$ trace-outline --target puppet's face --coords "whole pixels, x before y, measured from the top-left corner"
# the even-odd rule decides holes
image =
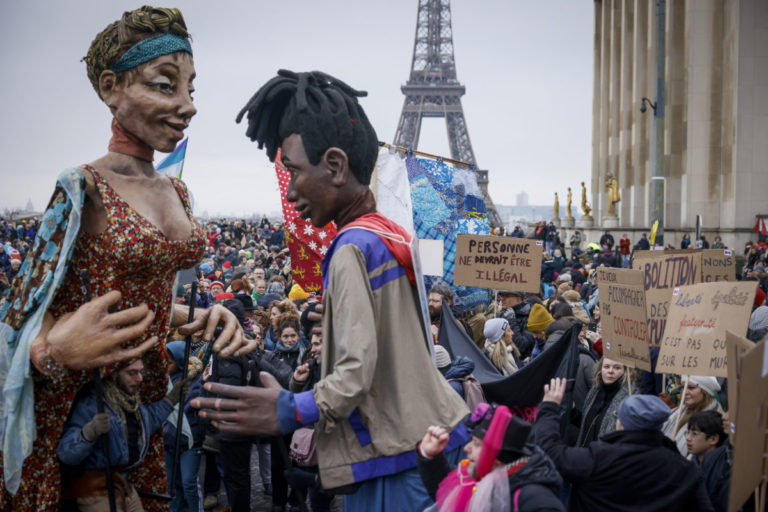
[[[117,120],[123,128],[154,149],[164,152],[174,151],[177,143],[184,137],[183,132],[196,112],[191,95],[194,91],[193,83],[195,72],[192,56],[185,52],[178,52],[156,58],[136,68],[134,73],[128,72],[126,80],[115,84],[107,90],[102,90],[102,96]]]
[[[341,206],[338,199],[338,188],[333,185],[334,173],[324,165],[323,159],[316,165],[311,164],[308,158],[300,135],[293,134],[283,140],[281,148],[283,163],[292,176],[286,196],[289,202],[295,203],[294,207],[303,219],[311,219],[312,224],[316,227],[323,227],[333,220]]]

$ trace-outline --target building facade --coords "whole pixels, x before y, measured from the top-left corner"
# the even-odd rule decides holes
[[[609,172],[617,177],[621,199],[616,205],[618,220],[615,230],[648,231],[653,217],[653,197],[651,186],[655,165],[660,165],[658,175],[663,184],[663,204],[665,243],[677,246],[683,234],[694,232],[697,214],[702,216],[704,232],[710,241],[718,233],[729,247],[738,248],[757,235],[753,230],[757,215],[768,214],[768,0],[595,0],[593,120],[591,190],[595,228],[606,224],[608,193],[605,183]],[[663,75],[663,123],[659,123],[653,106],[660,106],[657,80],[660,62]],[[639,109],[643,98],[648,97],[645,114]],[[660,15],[663,27],[663,38],[658,37]],[[663,152],[663,158],[655,159],[656,149]],[[664,136],[656,139],[656,129]]]

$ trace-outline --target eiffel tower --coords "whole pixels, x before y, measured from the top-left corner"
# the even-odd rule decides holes
[[[450,0],[419,0],[418,13],[413,57],[409,81],[401,87],[405,100],[395,136],[395,145],[417,150],[423,117],[443,117],[446,121],[452,159],[474,164],[479,186],[483,194],[491,225],[501,227],[503,223],[488,193],[488,171],[478,169],[468,132],[460,98],[466,93],[465,87],[457,79],[453,48]]]

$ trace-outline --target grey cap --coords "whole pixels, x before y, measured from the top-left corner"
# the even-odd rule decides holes
[[[667,404],[658,397],[653,395],[633,395],[624,399],[619,406],[618,415],[620,421],[625,430],[660,430],[662,426],[669,416],[671,411]]]

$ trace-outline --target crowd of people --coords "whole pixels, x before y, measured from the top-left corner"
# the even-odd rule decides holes
[[[275,161],[279,150],[291,179],[285,199],[318,228],[334,222],[339,230],[322,262],[323,295],[306,292],[295,279],[285,232],[279,221],[216,220],[202,224],[193,217],[185,184],[154,172],[152,151],[172,151],[196,111],[191,98],[195,73],[189,36],[180,10],[145,7],[129,12],[98,34],[84,59],[93,88],[114,116],[108,154],[92,162],[63,172],[41,220],[0,224],[0,380],[3,389],[0,431],[0,507],[4,510],[253,510],[255,468],[273,510],[482,510],[726,510],[732,460],[726,382],[712,377],[686,377],[659,396],[639,393],[638,374],[604,355],[596,267],[631,265],[632,251],[650,248],[645,234],[633,245],[626,234],[616,243],[609,231],[583,251],[580,232],[571,237],[569,255],[554,225],[541,223],[527,233],[517,226],[510,235],[542,239],[541,288],[536,294],[502,290],[491,303],[467,309],[448,283],[438,281],[420,299],[407,231],[378,212],[370,185],[379,141],[358,100],[366,94],[325,73],[281,71],[257,91],[237,117],[248,121],[247,135]],[[533,423],[517,417],[509,406],[487,403],[474,371],[479,363],[491,365],[502,376],[512,376],[548,356],[562,339],[574,341],[575,380],[554,378],[544,387]],[[768,331],[766,245],[763,239],[746,247],[744,279],[760,281],[747,336],[759,341]],[[454,322],[478,358],[454,356],[440,343],[441,322]],[[561,419],[564,397],[569,414]]]
[[[170,380],[164,400],[147,404],[137,399],[145,370],[142,358],[118,371],[114,379],[107,380],[107,405],[113,412],[97,412],[95,391],[92,386],[73,405],[56,452],[62,464],[97,472],[105,467],[98,436],[107,434],[113,464],[126,470],[140,464],[146,455],[150,434],[162,426],[166,468],[174,467],[177,447],[179,474],[166,480],[177,482],[171,510],[223,509],[251,510],[253,496],[251,450],[257,455],[261,489],[278,511],[307,502],[314,511],[330,510],[333,494],[324,490],[319,478],[312,428],[301,428],[292,435],[266,436],[222,432],[199,416],[191,405],[195,398],[211,395],[201,385],[209,381],[240,387],[261,385],[258,372],[269,372],[283,388],[297,393],[309,390],[322,379],[323,323],[313,314],[323,298],[306,292],[293,279],[289,253],[281,223],[264,218],[256,222],[222,219],[205,224],[206,257],[195,266],[196,288],[193,295],[191,282],[178,286],[176,303],[206,309],[219,305],[233,314],[247,339],[254,341],[253,350],[235,357],[212,356],[204,367],[206,348],[216,340],[204,341],[201,331],[193,335],[191,364],[201,370],[187,385],[180,447],[176,445],[176,413],[169,414],[180,397],[185,336],[173,331],[166,347]],[[445,307],[503,376],[514,374],[553,344],[576,322],[582,324],[572,414],[564,440],[529,443],[531,426],[515,419],[508,422],[509,440],[505,439],[496,466],[507,467],[524,458],[547,470],[531,482],[523,471],[505,485],[521,484],[520,510],[559,510],[562,484],[571,485],[572,510],[597,510],[601,499],[581,473],[582,456],[577,450],[616,436],[621,405],[630,396],[631,382],[639,390],[638,376],[618,362],[603,357],[599,300],[595,267],[606,264],[601,253],[584,252],[566,260],[557,247],[542,262],[541,293],[499,292],[497,302],[465,314],[452,288],[442,281],[429,289],[428,304],[435,342],[442,311]],[[686,471],[702,473],[714,510],[726,510],[730,449],[723,425],[727,418],[722,379],[691,377],[684,397],[678,388],[665,397],[666,418],[652,429],[664,435],[643,434],[654,450],[667,450],[659,460],[668,460],[672,452],[692,462]],[[455,392],[473,410],[483,401],[481,388],[472,375],[475,363],[467,357],[452,358],[442,346],[435,344],[436,367]],[[446,462],[434,460],[447,433],[437,425],[425,434],[418,467],[433,498],[439,482],[450,472]],[[750,244],[747,254],[760,253],[745,278],[760,280],[748,337],[759,341],[768,330],[768,309],[765,305],[764,243]],[[471,421],[473,437],[465,451],[475,465],[494,412]],[[126,505],[139,499],[133,486],[116,472]],[[20,238],[2,234],[5,253],[15,256]],[[532,429],[554,436],[547,424],[546,406]],[[226,502],[218,497],[220,488],[225,490]],[[643,418],[620,421],[625,426]],[[661,442],[665,435],[675,446]],[[610,498],[620,500],[622,490]]]

